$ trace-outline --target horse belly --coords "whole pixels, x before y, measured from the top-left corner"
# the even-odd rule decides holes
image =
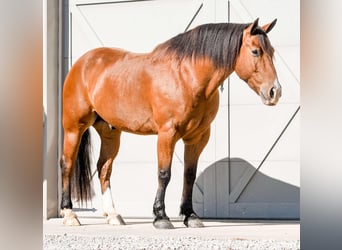
[[[152,119],[148,118],[147,118],[143,120],[139,120],[135,119],[117,121],[116,126],[121,129],[120,130],[131,133],[145,135],[154,134],[158,134],[157,127]]]
[[[95,106],[95,112],[104,120],[109,124],[117,129],[127,132],[138,134],[157,134],[157,126],[152,117],[152,113],[149,107],[147,107],[141,103],[131,102],[129,97],[125,98],[116,98],[112,97],[111,99],[105,102],[101,101],[101,104]]]

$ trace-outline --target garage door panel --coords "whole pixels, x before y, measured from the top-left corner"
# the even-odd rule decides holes
[[[259,172],[273,179],[277,180],[281,180],[281,181],[290,185],[295,186],[298,188],[300,185],[300,164],[298,160],[272,160],[270,156],[270,159],[264,163],[262,167],[260,168]],[[294,197],[290,197],[292,201],[296,200],[294,198],[299,199],[298,195],[299,195],[299,190],[297,190],[298,192]]]
[[[275,58],[274,63],[277,69],[280,67],[285,67],[290,75],[292,75],[291,78],[293,77],[296,81],[297,85],[298,85],[299,84],[300,76],[300,56],[299,45],[294,45],[288,44],[290,45],[280,45],[276,46]],[[282,82],[288,78],[286,77],[282,78],[280,78]],[[285,68],[280,70],[286,72]],[[298,86],[297,86],[297,90],[298,90]]]
[[[230,92],[229,99],[230,105],[256,105],[261,106],[261,100],[259,96],[248,86],[248,84],[243,81],[239,78],[235,72],[230,75],[229,94]]]
[[[274,29],[270,33],[271,41],[274,41],[274,44],[277,45],[287,44],[298,45],[300,38],[300,26],[298,25],[300,20],[300,16],[299,9],[300,1],[296,0],[277,1],[271,0],[240,0],[236,1],[234,0],[230,2],[240,2],[244,9],[252,19],[259,17],[262,24],[268,22],[270,22],[277,17],[278,21]]]
[[[136,163],[122,163],[114,165],[111,180],[111,186],[113,199],[116,207],[123,216],[133,216],[138,214],[150,216],[151,214],[155,191],[157,187],[157,181],[150,181],[152,176],[156,176],[156,169],[153,164],[142,162]]]
[[[251,22],[257,18],[260,18],[260,24],[268,23],[277,18],[277,23],[274,29],[269,34],[271,40],[273,45],[280,46],[285,44],[289,46],[289,44],[298,46],[300,38],[300,26],[298,25],[300,21],[300,1],[296,0],[281,1],[267,0],[253,1],[255,0],[230,0],[230,20],[237,22]]]
[[[266,161],[262,167],[257,170],[259,162],[249,162],[241,158],[232,158],[228,163],[228,159],[222,159],[219,163],[213,164],[206,169],[197,179],[194,191],[194,208],[197,213],[209,218],[250,218],[267,219],[271,218],[284,219],[295,219],[299,218],[299,193],[298,180],[293,180],[293,173],[298,172],[299,168],[298,162],[278,161]],[[225,185],[220,185],[220,183],[229,183],[229,186]],[[287,176],[284,174],[287,170]],[[217,166],[221,167],[220,171]],[[220,201],[217,197],[221,197]],[[262,169],[267,171],[260,171]]]
[[[121,138],[121,142],[119,152],[117,158],[115,159],[116,163],[127,162],[150,162],[154,163],[157,162],[157,154],[156,156],[157,148],[157,136],[142,136],[126,133],[122,133]]]
[[[72,12],[71,11],[70,30],[70,49],[71,65],[81,56],[92,48],[103,46],[101,41],[95,36],[93,30],[89,26],[86,21],[77,9]]]
[[[263,105],[232,105],[230,108],[231,117],[230,128],[230,144],[231,148],[230,151],[231,157],[240,157],[252,161],[256,160],[261,161],[268,152],[298,107],[297,103],[296,104],[278,105],[275,107],[267,107]]]
[[[124,2],[112,3],[104,5],[87,5],[78,7],[86,19],[89,24],[106,46],[120,47],[139,52],[146,52],[150,51],[158,44],[183,31],[190,21],[191,14],[196,12],[201,3],[198,1],[162,1],[158,2],[154,1],[142,1],[140,2]],[[169,8],[177,9],[177,16],[172,13]]]
[[[215,140],[215,146],[214,144],[215,150],[214,161],[211,162],[213,162],[217,161],[228,156],[229,152],[229,146],[228,139],[229,141],[228,128],[228,107],[226,104],[225,106],[221,106],[219,107],[219,111],[214,121],[211,126],[211,137],[216,139]],[[206,159],[205,157],[201,157],[202,159]]]
[[[122,133],[120,141],[120,146],[118,154],[115,160],[115,164],[126,163],[131,163],[148,162],[154,165],[157,165],[157,136],[141,136],[128,133]],[[95,164],[99,156],[101,140],[98,134],[94,128],[90,127],[91,138],[92,142],[93,160],[94,169],[96,170]]]
[[[263,203],[261,202],[255,203],[251,203],[238,203],[230,204],[230,210],[231,218],[236,218],[249,219],[253,218],[258,219],[270,219],[274,218],[281,219],[299,219],[299,207],[298,202],[271,203],[267,202]]]
[[[70,8],[72,19],[71,23],[72,43],[77,45],[72,47],[73,62],[91,48],[102,46],[118,47],[137,52],[149,52],[158,44],[183,31],[188,25],[203,2],[198,0],[176,1],[121,1],[99,2],[107,4],[100,4],[96,1],[91,2],[77,1],[71,1]],[[208,13],[207,8],[202,8],[194,20],[193,26],[207,21],[213,18],[202,13]],[[177,9],[177,15],[174,14],[170,9]],[[205,4],[207,7],[211,4]]]
[[[298,187],[285,182],[277,178],[273,178],[269,175],[263,174],[265,173],[261,171],[257,171],[253,177],[250,180],[248,184],[240,195],[236,202],[249,202],[253,203],[262,202],[278,203],[279,202],[294,202],[299,200],[299,189]],[[271,162],[271,161],[267,164],[263,165],[261,169],[265,170],[267,168],[276,168],[277,162]],[[284,163],[279,166],[284,167]]]
[[[292,161],[299,162],[300,160],[300,117],[301,116],[297,115],[293,118],[293,121],[292,121],[284,132],[283,136],[281,137],[269,156],[268,159],[270,161]],[[293,176],[297,176],[298,173]],[[288,146],[291,145],[290,147]],[[299,182],[298,185],[299,187]]]

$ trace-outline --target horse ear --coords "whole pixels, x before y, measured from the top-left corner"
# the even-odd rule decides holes
[[[277,19],[274,19],[272,22],[263,26],[262,25],[262,29],[263,29],[265,33],[267,33],[272,30],[275,25],[277,21]]]
[[[258,26],[258,24],[259,18],[257,18],[253,23],[250,30],[250,34],[253,35],[254,35],[256,30]]]

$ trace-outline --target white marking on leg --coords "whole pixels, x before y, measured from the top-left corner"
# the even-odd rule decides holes
[[[106,217],[107,223],[111,225],[125,225],[125,223],[121,216],[118,214],[114,206],[114,204],[113,202],[110,188],[108,187],[104,193],[102,195],[103,206],[104,214]]]
[[[109,214],[116,214],[116,212],[112,198],[111,191],[109,187],[108,187],[104,193],[103,192],[102,197],[103,207],[104,213]]]

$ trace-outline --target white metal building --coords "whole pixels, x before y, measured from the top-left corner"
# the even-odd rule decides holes
[[[57,1],[47,0],[44,7],[44,42],[45,46],[44,69],[45,150],[44,155],[44,218],[57,217],[59,210],[59,158],[61,147],[60,95],[64,77],[71,65],[85,52],[98,46],[119,47],[136,52],[149,52],[158,44],[188,29],[204,23],[215,22],[251,22],[260,16],[260,25],[270,22],[275,18],[279,19],[276,26],[268,35],[275,50],[275,64],[283,91],[283,96],[277,106],[269,107],[262,104],[259,97],[241,80],[234,74],[223,84],[223,90],[220,94],[220,106],[218,114],[212,125],[212,134],[209,142],[200,158],[193,199],[196,212],[202,217],[213,218],[246,218],[299,219],[299,188],[300,184],[299,155],[299,12],[300,1],[296,0],[229,0],[147,0],[143,1],[73,0]],[[156,136],[141,136],[123,133],[121,139],[121,147],[114,164],[111,180],[112,192],[116,207],[123,217],[152,217],[152,208],[157,186],[157,173]],[[173,162],[172,177],[166,193],[166,212],[171,217],[178,217],[183,181],[183,145],[180,141],[176,146]],[[102,212],[99,183],[96,173],[93,180],[95,194],[91,203],[85,208],[76,209],[79,215],[100,216]],[[94,159],[93,164],[94,173],[99,150],[99,137],[92,129]],[[79,205],[74,203],[75,209]]]

